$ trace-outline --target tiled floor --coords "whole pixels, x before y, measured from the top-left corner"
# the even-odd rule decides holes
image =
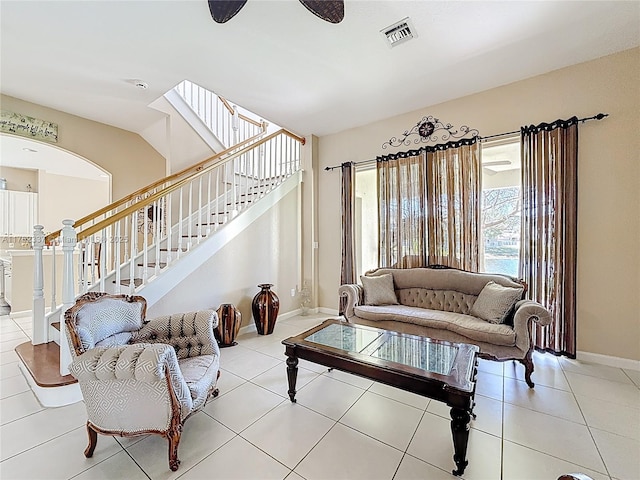
[[[344,479],[451,479],[453,451],[448,408],[440,403],[361,378],[301,361],[298,379],[297,405],[288,401],[282,339],[319,324],[326,314],[280,320],[272,336],[241,335],[238,346],[222,349],[220,395],[186,423],[179,452],[182,463],[177,473],[168,470],[166,441],[156,436],[127,439],[100,436],[93,459],[85,459],[82,453],[86,445],[85,410],[82,403],[54,409],[41,408],[18,369],[14,346],[28,339],[30,320],[0,319],[1,364],[0,369],[0,479],[22,479],[285,479],[289,480]],[[477,419],[472,422],[465,479],[554,480],[563,473],[582,472],[595,479],[640,480],[640,373],[536,354],[535,389],[529,389],[523,380],[522,365],[481,361],[476,398]]]

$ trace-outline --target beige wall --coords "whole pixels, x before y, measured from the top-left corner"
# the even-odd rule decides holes
[[[26,185],[31,185],[31,192],[38,192],[38,171],[34,170],[10,167],[0,166],[0,178],[5,178],[7,181],[7,189],[17,191],[29,191]]]
[[[241,310],[243,326],[253,323],[251,312],[251,300],[259,292],[258,283],[274,283],[273,290],[280,299],[279,313],[285,313],[299,308],[299,296],[291,297],[290,291],[299,285],[299,275],[301,264],[298,242],[298,234],[301,228],[298,210],[298,190],[293,190],[268,211],[261,216],[210,259],[177,286],[167,295],[150,307],[148,314],[149,318],[168,313],[211,308],[216,309],[223,303],[231,303]]]
[[[83,157],[101,167],[112,174],[112,199],[116,200],[166,175],[166,160],[142,138],[137,134],[94,121],[89,120],[1,94],[0,99],[3,109],[53,122],[58,124],[58,139],[57,146]]]
[[[640,119],[640,49],[637,48],[433,106],[319,139],[319,226],[319,305],[337,309],[340,271],[340,202],[340,171],[323,172],[322,168],[346,161],[366,160],[391,150],[381,150],[382,143],[412,126],[424,115],[432,115],[455,126],[466,125],[479,130],[482,137],[517,129],[523,125],[547,122],[576,115],[580,118],[602,112],[611,114],[608,119],[581,124],[579,131],[578,292],[578,350],[640,361]]]
[[[52,174],[40,170],[39,181],[39,214],[38,223],[44,226],[44,232],[51,232],[62,228],[62,220],[67,218],[74,219],[79,219],[103,207],[109,203],[109,180],[96,180]]]

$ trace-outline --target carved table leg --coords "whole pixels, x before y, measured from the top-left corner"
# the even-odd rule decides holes
[[[469,434],[469,430],[470,414],[465,410],[456,408],[452,408],[450,412],[451,418],[452,418],[451,425],[454,447],[454,461],[457,468],[451,472],[452,474],[458,476],[462,475],[468,463],[466,456]]]
[[[288,392],[291,402],[295,403],[296,402],[295,398],[296,392],[295,386],[296,386],[298,367],[297,369],[298,362],[298,358],[294,356],[288,356],[286,361],[287,367],[287,373],[289,389]]]

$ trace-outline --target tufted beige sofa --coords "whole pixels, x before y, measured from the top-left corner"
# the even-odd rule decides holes
[[[504,323],[491,323],[470,314],[474,303],[487,283],[492,281],[505,287],[521,288],[525,285],[505,275],[474,273],[450,268],[413,268],[409,269],[379,269],[367,273],[367,277],[391,274],[398,304],[384,305],[364,305],[364,290],[360,284],[347,284],[339,287],[339,295],[346,298],[345,318],[350,322],[448,341],[473,344],[479,347],[481,357],[497,361],[518,360],[525,366],[525,379],[530,387],[534,386],[531,376],[534,369],[532,354],[533,348],[530,331],[533,322],[544,326],[551,322],[550,312],[539,303],[524,299],[525,288],[521,299],[517,302]]]

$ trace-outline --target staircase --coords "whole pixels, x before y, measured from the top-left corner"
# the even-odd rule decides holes
[[[179,110],[187,104],[196,130],[206,125],[207,135],[215,137],[223,149],[209,158],[152,184],[77,221],[65,220],[62,230],[45,236],[41,225],[34,228],[35,267],[34,276],[33,340],[15,348],[21,360],[19,365],[36,396],[44,406],[59,406],[78,401],[81,397],[77,384],[67,369],[72,359],[67,345],[63,312],[73,304],[78,295],[91,291],[144,295],[151,306],[202,264],[202,258],[214,255],[275,203],[301,183],[301,149],[304,139],[282,128],[268,133],[268,123],[250,117],[223,99],[189,82],[183,82],[166,98]],[[43,278],[43,249],[62,249],[64,259],[61,285],[56,282],[55,266],[51,279]],[[45,280],[53,296],[45,301],[43,291]],[[61,301],[57,301],[56,292],[61,292]]]

